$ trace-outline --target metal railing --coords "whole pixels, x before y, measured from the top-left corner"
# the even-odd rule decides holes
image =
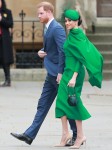
[[[29,68],[42,67],[42,59],[39,58],[37,54],[38,49],[39,51],[40,46],[37,45],[42,45],[43,40],[42,36],[43,32],[42,24],[40,27],[40,23],[37,21],[26,20],[21,22],[20,20],[16,20],[15,22],[14,20],[14,26],[12,38],[13,41],[14,53],[16,68]]]
[[[42,48],[43,38],[43,27],[41,23],[38,22],[40,21],[34,20],[24,20],[25,14],[22,10],[20,14],[19,15],[21,19],[19,20],[14,20],[14,25],[12,37],[13,43],[14,51],[15,67],[18,68],[42,68],[43,66],[43,61],[42,59],[38,57],[37,53],[40,48],[41,46]]]

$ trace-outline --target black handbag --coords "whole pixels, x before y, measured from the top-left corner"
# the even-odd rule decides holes
[[[72,106],[76,106],[78,102],[78,101],[75,94],[74,95],[75,91],[74,93],[74,88],[72,88],[72,92],[70,92],[71,87],[69,87],[68,94],[68,99],[67,100],[69,105]]]

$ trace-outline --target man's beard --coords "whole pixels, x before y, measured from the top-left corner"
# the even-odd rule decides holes
[[[49,20],[49,18],[45,18],[44,21],[45,25]]]

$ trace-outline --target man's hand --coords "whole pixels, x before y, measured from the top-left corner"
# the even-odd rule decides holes
[[[40,58],[44,58],[47,54],[47,53],[41,50],[40,51],[39,49],[38,54]]]
[[[57,78],[56,80],[58,84],[59,84],[62,77],[62,74],[58,73]]]

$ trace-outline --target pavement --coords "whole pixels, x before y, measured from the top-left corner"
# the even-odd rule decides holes
[[[55,101],[53,104],[44,122],[43,123],[37,136],[31,145],[27,145],[27,144],[14,138],[10,134],[11,132],[22,133],[29,127],[32,122],[34,115],[35,115],[37,103],[40,96],[43,83],[43,81],[35,81],[31,82],[25,81],[12,81],[12,87],[0,87],[0,150],[52,150],[69,149],[68,147],[58,148],[53,146],[59,144],[61,137],[61,123],[60,119],[55,119]],[[85,81],[83,86],[82,97],[84,104],[91,114],[92,116],[91,118],[83,122],[84,133],[87,138],[86,147],[82,145],[80,149],[93,150],[112,150],[112,81],[103,81],[102,89],[94,88],[96,87],[91,87],[89,83]]]

